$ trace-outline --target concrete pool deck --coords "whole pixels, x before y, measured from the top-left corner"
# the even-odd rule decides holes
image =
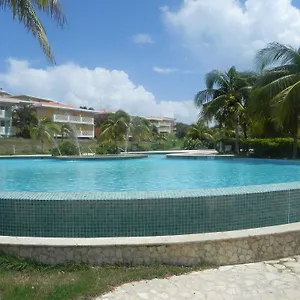
[[[160,299],[179,300],[200,300],[202,299],[211,300],[300,300],[300,256],[296,256],[278,260],[247,264],[243,265],[234,265],[196,272],[191,273],[186,275],[176,276],[164,279],[156,279],[125,284],[111,292],[96,299],[97,300],[156,300]]]

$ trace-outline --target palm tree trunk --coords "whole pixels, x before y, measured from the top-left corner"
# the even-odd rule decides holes
[[[297,118],[296,122],[294,126],[293,135],[293,151],[292,158],[295,159],[296,159],[297,155],[298,133],[298,115]]]
[[[235,125],[235,154],[239,154],[239,131],[238,133],[239,125],[239,121],[238,116],[236,116]]]
[[[41,140],[41,152],[44,153],[44,142],[45,141]]]
[[[248,135],[247,134],[247,124],[245,123],[243,123],[242,126],[244,138],[247,139]]]

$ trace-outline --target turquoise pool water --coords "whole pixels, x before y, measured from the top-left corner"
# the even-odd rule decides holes
[[[195,189],[240,186],[300,181],[300,166],[299,162],[269,160],[239,159],[210,160],[204,159],[195,160],[187,159],[168,159],[161,155],[152,155],[145,159],[129,160],[116,160],[100,161],[96,160],[86,161],[60,161],[53,159],[6,159],[0,160],[0,191],[31,191],[46,192],[91,191],[137,191]]]

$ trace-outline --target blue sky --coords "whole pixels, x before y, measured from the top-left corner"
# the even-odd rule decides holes
[[[205,73],[213,68],[225,69],[233,65],[245,69],[251,69],[255,51],[273,40],[300,46],[300,0],[263,0],[251,0],[239,2],[232,0],[153,0],[149,1],[135,0],[87,0],[88,5],[79,5],[83,1],[61,0],[68,22],[64,30],[60,30],[52,20],[42,16],[57,62],[56,66],[49,65],[41,50],[37,41],[16,21],[12,20],[11,11],[0,12],[0,27],[6,29],[1,31],[0,64],[0,86],[14,93],[31,93],[76,105],[85,104],[99,108],[127,108],[132,113],[145,115],[149,113],[154,114],[174,116],[187,122],[195,121],[198,112],[192,103],[193,96],[200,89],[204,88],[203,78]],[[95,72],[95,68],[102,69]]]

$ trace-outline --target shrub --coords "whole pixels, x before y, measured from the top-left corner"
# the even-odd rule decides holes
[[[130,149],[130,151],[149,151],[151,149],[151,145],[150,144],[146,144],[132,143]]]
[[[109,141],[104,141],[106,142],[99,143],[97,148],[96,149],[96,154],[104,155],[107,154],[118,154],[120,153],[119,148],[117,144]]]
[[[184,138],[182,149],[187,150],[196,150],[205,148],[202,142],[198,139]]]
[[[293,142],[293,138],[274,138],[272,139],[241,139],[239,142],[240,146],[240,150],[245,152],[249,152],[251,156],[261,158],[291,158],[292,156]],[[234,146],[235,140],[233,139],[227,139],[229,138],[220,140],[225,145],[231,145],[234,150]],[[298,142],[298,157],[300,157],[300,142]]]
[[[77,146],[74,142],[70,141],[67,140],[67,141],[62,142],[59,146],[60,151],[63,156],[66,156],[79,155],[79,150]],[[55,156],[59,156],[59,152],[57,148],[53,148],[55,149],[52,149],[52,155]]]

